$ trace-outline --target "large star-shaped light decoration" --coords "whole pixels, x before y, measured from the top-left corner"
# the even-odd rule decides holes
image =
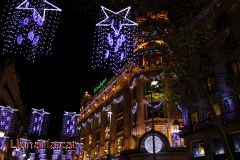
[[[32,114],[38,114],[42,116],[46,114],[51,114],[48,112],[44,111],[44,109],[36,109],[32,108]]]
[[[46,11],[57,11],[61,12],[62,10],[56,6],[46,0],[41,0],[42,2],[42,4],[38,5],[43,7],[39,7],[35,6],[27,0],[23,1],[20,5],[16,7],[16,9],[23,10],[31,10],[34,12],[32,13],[37,13],[40,17],[43,23],[44,19],[45,21]],[[41,12],[42,14],[39,13]]]
[[[106,18],[100,22],[95,25],[98,26],[111,26],[111,27],[114,31],[116,35],[120,35],[119,34],[123,26],[134,26],[139,25],[135,22],[132,22],[134,21],[128,19],[127,17],[131,8],[132,7],[128,7],[124,9],[117,12],[111,11],[110,9],[104,8],[106,7],[101,6],[101,8],[103,12],[104,13]]]
[[[11,108],[10,106],[0,106],[0,110],[2,111],[6,110],[4,111],[8,111],[12,113],[16,111],[18,111],[18,109]]]

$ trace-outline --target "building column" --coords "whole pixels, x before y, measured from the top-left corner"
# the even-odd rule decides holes
[[[101,158],[105,155],[104,151],[105,139],[105,135],[106,121],[107,123],[106,119],[107,115],[106,114],[103,110],[101,113],[101,120],[100,133],[100,137],[99,152],[100,159]]]
[[[123,150],[129,150],[130,148],[131,131],[132,126],[131,119],[131,95],[128,87],[126,88],[124,88],[124,98],[125,102],[124,111],[124,134],[123,132],[124,136],[124,146]]]
[[[110,139],[110,151],[111,155],[114,155],[116,150],[115,146],[116,136],[116,132],[117,122],[116,118],[117,106],[114,104],[112,104],[111,109],[112,113],[111,122]]]
[[[137,86],[137,101],[138,105],[137,112],[137,124],[138,134],[139,138],[141,136],[145,133],[144,122],[144,101],[143,103],[144,95],[144,85],[141,79],[140,81],[139,79],[139,83],[138,81],[136,88]]]

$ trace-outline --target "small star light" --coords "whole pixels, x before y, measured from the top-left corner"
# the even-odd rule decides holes
[[[47,131],[49,115],[51,114],[49,112],[45,112],[44,109],[36,109],[32,108],[32,113],[31,120],[30,124],[29,131],[30,134],[45,135]]]
[[[93,64],[94,62],[93,69],[100,68],[107,68],[111,70],[114,74],[118,73],[125,63],[129,62],[132,57],[133,49],[136,43],[135,42],[136,40],[133,35],[135,28],[138,24],[129,19],[128,18],[130,12],[131,6],[117,12],[112,11],[102,6],[103,15],[105,19],[96,24],[96,30],[94,38],[94,47]]]
[[[77,112],[66,112],[65,110],[63,117],[63,122],[62,133],[64,136],[71,137],[75,136],[77,133],[77,118],[79,115],[75,113]]]
[[[51,3],[45,0],[26,0],[20,3],[16,0],[9,0],[4,14],[5,27],[3,29],[2,35],[4,42],[3,54],[16,54],[20,53],[21,54],[28,59],[34,62],[36,55],[48,55],[52,53],[51,51],[52,47],[53,38],[55,34],[59,20],[58,16],[58,12],[61,12],[62,10]]]

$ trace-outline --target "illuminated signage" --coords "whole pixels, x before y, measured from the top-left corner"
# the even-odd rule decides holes
[[[105,84],[107,80],[106,79],[106,78],[100,82],[98,86],[94,87],[94,94],[98,92]]]

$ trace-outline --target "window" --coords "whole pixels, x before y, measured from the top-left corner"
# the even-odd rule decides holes
[[[234,78],[238,77],[240,74],[240,63],[235,61],[236,62],[232,62],[231,65],[231,73]]]
[[[214,110],[217,116],[220,116],[221,114],[220,107],[218,103],[217,103],[213,105]]]
[[[227,99],[225,99],[224,102],[224,109],[225,111],[229,111],[230,109],[230,107],[229,103]]]
[[[95,150],[95,155],[98,155],[99,151],[99,145],[96,145]]]
[[[214,91],[216,86],[214,85],[216,85],[215,82],[215,76],[211,75],[213,76],[208,76],[207,79],[207,87],[209,92],[213,92]]]
[[[105,129],[105,140],[110,138],[110,127],[109,122]]]
[[[213,141],[213,147],[215,155],[224,154],[225,152],[223,147],[223,143],[221,139],[218,137],[216,138],[214,138]]]
[[[192,144],[192,152],[194,157],[201,157],[205,156],[205,154],[204,143],[202,142],[195,142],[193,143]]]
[[[167,109],[166,105],[163,104],[162,106],[157,109],[156,108],[153,112],[154,112],[154,118],[167,118]],[[145,109],[147,114],[145,115],[145,119],[150,119],[152,118],[152,109],[153,111],[152,107],[150,107],[146,105],[145,104]]]
[[[227,12],[225,12],[217,18],[216,25],[216,30],[219,31],[223,30],[228,26],[231,24],[230,18]]]
[[[240,107],[240,94],[238,94],[238,103]]]
[[[193,112],[192,114],[191,112],[191,120],[192,124],[198,123],[198,113],[197,112]]]
[[[161,64],[163,60],[162,61],[162,56],[161,56],[157,54],[150,54],[152,55],[148,55],[143,58],[143,65],[146,66],[156,65],[157,63],[157,65]]]
[[[232,136],[232,140],[234,148],[234,152],[236,153],[240,153],[240,134],[233,134]]]
[[[92,137],[90,133],[89,135],[89,145],[93,144],[92,143]]]
[[[105,155],[109,153],[110,143],[109,141],[105,143],[104,147],[104,151]]]
[[[100,139],[100,130],[99,128],[96,132],[96,141],[99,141]]]
[[[117,114],[119,114],[123,112],[124,110],[124,101],[122,101],[122,102],[117,104]]]
[[[123,137],[120,137],[116,139],[115,145],[116,149],[116,153],[118,153],[122,151],[123,149]]]
[[[123,131],[123,125],[124,127],[123,122],[123,118],[122,118],[118,120],[117,123],[116,133],[118,133],[122,131]]]
[[[137,99],[137,87],[134,87],[132,93],[132,99],[135,100]]]

